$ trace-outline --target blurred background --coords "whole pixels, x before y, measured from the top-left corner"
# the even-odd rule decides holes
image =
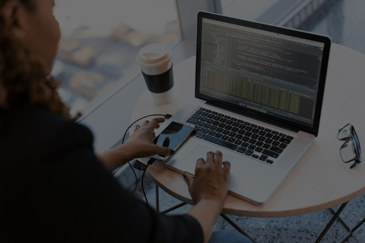
[[[72,115],[85,110],[93,99],[101,94],[106,94],[112,91],[114,87],[118,87],[130,81],[140,73],[140,69],[136,61],[136,55],[143,46],[153,43],[160,43],[165,44],[172,49],[185,39],[182,29],[182,18],[194,18],[195,13],[189,17],[183,16],[183,11],[178,11],[178,1],[181,9],[196,9],[200,1],[184,0],[56,0],[55,15],[60,24],[62,35],[58,56],[55,61],[52,74],[62,81],[59,93],[64,102],[71,106]],[[206,4],[213,4],[216,12],[233,17],[240,18],[309,31],[330,36],[335,43],[341,44],[365,53],[365,48],[363,44],[365,18],[363,12],[365,5],[365,0],[205,0]]]
[[[172,49],[180,40],[180,30],[175,0],[56,0],[54,13],[60,25],[62,37],[59,47],[58,57],[55,61],[52,74],[58,78],[62,84],[58,91],[63,101],[71,106],[71,115],[86,108],[90,101],[100,94],[113,89],[114,84],[128,81],[141,71],[136,62],[136,57],[140,48],[151,43],[164,43]]]

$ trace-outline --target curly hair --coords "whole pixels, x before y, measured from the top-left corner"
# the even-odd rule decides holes
[[[16,39],[10,34],[10,30],[5,25],[5,18],[0,14],[0,108],[5,109],[10,109],[29,104],[35,104],[44,107],[52,112],[62,115],[65,119],[71,119],[69,111],[70,109],[61,99],[57,92],[60,83],[56,78],[52,77],[47,74],[45,60],[32,54]],[[35,11],[36,6],[33,0],[18,0],[23,4],[31,11]],[[7,2],[12,0],[0,0],[0,10],[4,7]]]

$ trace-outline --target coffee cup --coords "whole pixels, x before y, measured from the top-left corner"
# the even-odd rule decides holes
[[[170,49],[166,46],[162,44],[151,44],[142,48],[139,52],[137,58],[137,62],[141,67],[144,78],[149,91],[150,91],[154,101],[156,104],[161,105],[169,103],[174,99],[173,87],[174,85],[173,70],[172,57],[172,53]]]

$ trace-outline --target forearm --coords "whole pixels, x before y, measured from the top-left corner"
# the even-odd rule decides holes
[[[111,171],[112,171],[125,164],[129,161],[133,159],[133,156],[129,153],[128,149],[126,149],[114,148],[97,154],[98,159],[102,162],[105,167]]]
[[[207,243],[210,239],[212,234],[212,230],[215,223],[222,210],[222,204],[217,201],[213,200],[202,200],[192,208],[187,214],[190,215],[196,219],[200,224],[202,228],[204,236],[204,242]]]

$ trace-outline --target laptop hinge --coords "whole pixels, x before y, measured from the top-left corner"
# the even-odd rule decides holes
[[[299,131],[300,130],[291,126],[274,121],[265,117],[263,117],[258,114],[253,112],[243,111],[234,107],[233,107],[216,102],[212,101],[207,101],[206,104],[209,105],[219,108],[224,109],[237,114],[249,117],[253,119],[267,123],[271,125],[272,125],[288,130],[292,132],[298,133]]]

